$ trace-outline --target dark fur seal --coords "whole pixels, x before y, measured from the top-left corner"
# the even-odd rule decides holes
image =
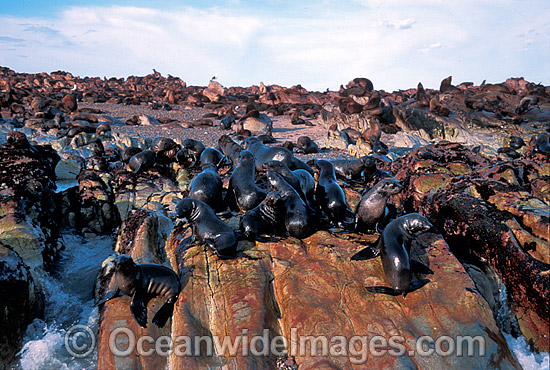
[[[285,209],[284,224],[286,230],[290,236],[301,239],[311,235],[314,231],[314,223],[312,217],[308,212],[308,208],[293,187],[286,182],[281,175],[274,171],[268,169],[267,174],[268,181],[272,190],[278,191],[284,201]]]
[[[253,153],[256,160],[256,166],[260,169],[265,162],[272,160],[277,160],[284,163],[292,170],[299,169],[303,169],[309,172],[313,175],[314,171],[305,163],[296,157],[287,149],[283,147],[267,147],[255,137],[251,137],[244,140],[245,149]]]
[[[306,154],[317,153],[319,152],[319,148],[317,144],[310,138],[307,136],[302,136],[297,139],[296,152],[297,153],[302,153]]]
[[[216,165],[208,162],[202,165],[202,171],[193,178],[190,184],[190,188],[188,197],[200,200],[209,205],[216,212],[222,212],[226,210],[225,202],[223,200],[223,194],[222,196],[223,186],[222,181],[217,171]]]
[[[387,178],[380,181],[362,197],[355,210],[355,230],[361,232],[375,229],[377,223],[383,220],[387,212],[386,205],[387,201],[391,195],[399,193],[403,188],[399,181],[391,178]]]
[[[129,147],[125,149],[124,150],[121,157],[121,158],[123,162],[124,163],[128,164],[131,158],[136,154],[142,152],[142,149],[135,147]]]
[[[239,159],[239,154],[244,149],[227,135],[222,135],[218,141],[218,145],[221,151],[231,162],[234,168],[236,167]]]
[[[268,170],[266,169],[272,170],[280,174],[287,183],[293,187],[302,199],[312,210],[316,210],[315,197],[314,193],[315,191],[315,180],[306,170],[299,170],[291,171],[283,162],[277,161],[268,161],[263,165],[263,169]]]
[[[239,228],[246,237],[251,240],[262,240],[260,236],[263,235],[275,235],[280,233],[280,228],[282,217],[284,214],[284,202],[279,192],[271,191],[259,205],[253,209],[245,213],[241,218],[239,224]]]
[[[335,173],[338,176],[347,180],[360,180],[362,175],[363,171],[367,169],[373,172],[377,169],[376,168],[375,161],[369,156],[364,156],[357,159],[347,159],[335,160],[331,161],[334,167]]]
[[[344,220],[350,212],[346,201],[344,192],[337,182],[335,174],[334,167],[331,162],[324,160],[317,160],[313,163],[320,171],[317,185],[315,193],[315,198],[317,203],[329,219],[332,224],[342,227]]]
[[[193,235],[193,240],[206,243],[220,258],[227,259],[236,257],[237,249],[237,240],[234,231],[225,222],[218,218],[210,206],[200,200],[189,198],[184,198],[179,201],[176,206],[176,216],[179,218],[186,218],[191,227]]]
[[[225,163],[226,159],[226,157],[219,150],[212,148],[207,148],[201,153],[200,158],[200,162],[203,166],[208,163],[212,164],[219,168]]]
[[[153,139],[150,149],[156,153],[156,161],[160,163],[170,163],[176,161],[176,156],[179,150],[180,150],[180,146],[170,138],[162,137],[156,137]]]
[[[239,209],[245,211],[249,211],[258,205],[266,196],[266,192],[259,188],[255,182],[255,163],[254,156],[249,151],[243,150],[239,156],[238,164],[231,175],[225,200],[231,209],[235,210]]]
[[[156,153],[150,150],[146,150],[141,152],[140,152],[131,157],[128,164],[131,170],[136,173],[144,172],[154,167],[156,160]]]
[[[184,161],[188,162],[188,167],[193,167],[198,164],[199,159],[202,153],[205,149],[204,144],[200,141],[193,139],[188,138],[183,141],[183,149],[186,153],[177,153],[181,156],[185,158]]]
[[[510,136],[509,145],[512,148],[517,150],[524,146],[525,146],[525,142],[521,137],[515,136]]]
[[[542,132],[544,133],[539,134],[536,138],[534,146],[534,150],[535,152],[543,154],[547,156],[550,156],[550,152],[549,135],[547,132]]]
[[[136,264],[130,256],[123,254],[117,257],[115,261],[115,269],[114,278],[117,285],[117,289],[106,294],[102,301],[97,304],[100,305],[123,294],[132,297],[130,308],[131,314],[141,327],[147,328],[147,304],[153,298],[159,296],[165,297],[167,300],[153,318],[152,322],[159,327],[163,327],[172,315],[174,306],[181,290],[181,285],[178,275],[170,269],[164,266],[156,264]]]
[[[376,247],[369,247],[361,251],[352,257],[352,260],[368,259],[380,255],[386,279],[391,287],[378,286],[365,288],[370,292],[375,293],[382,293],[392,295],[403,295],[404,298],[408,293],[420,288],[430,281],[425,279],[412,281],[411,270],[413,269],[417,272],[427,274],[433,273],[430,269],[420,263],[410,259],[410,250],[412,240],[420,234],[431,229],[433,225],[423,216],[416,213],[412,213],[400,217],[390,222],[384,229]]]

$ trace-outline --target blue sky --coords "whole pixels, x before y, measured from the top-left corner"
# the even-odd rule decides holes
[[[373,81],[375,88],[389,91],[414,87],[421,81],[425,87],[438,88],[442,78],[453,75],[453,82],[500,82],[509,77],[524,77],[530,81],[550,85],[550,0],[511,1],[453,0],[418,0],[290,1],[280,0],[238,1],[169,1],[156,2],[141,0],[88,1],[74,0],[26,1],[0,0],[0,65],[21,72],[31,73],[64,70],[76,76],[121,77],[150,74],[153,68],[165,75],[179,76],[190,85],[205,85],[214,74],[224,86],[248,86],[261,83],[288,86],[299,84],[310,90],[334,90],[356,77],[367,77]]]

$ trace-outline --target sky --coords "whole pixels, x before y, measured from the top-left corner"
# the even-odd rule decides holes
[[[72,0],[0,0],[0,65],[22,73],[65,71],[81,77],[111,77],[144,76],[156,70],[162,74],[179,77],[189,85],[205,86],[213,76],[225,87],[276,84],[288,87],[299,84],[311,91],[336,90],[357,76],[369,78],[377,89],[391,91],[415,87],[421,81],[426,88],[438,88],[441,80],[452,74],[454,84],[469,82],[479,84],[484,80],[490,83],[502,82],[511,77],[523,77],[529,81],[550,86],[550,1],[546,0],[318,0],[194,1],[96,0],[92,1]]]

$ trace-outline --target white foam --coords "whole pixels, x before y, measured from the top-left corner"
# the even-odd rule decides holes
[[[65,347],[65,337],[69,329],[73,326],[79,324],[88,326],[97,338],[99,315],[92,298],[93,285],[102,262],[112,251],[112,238],[105,237],[88,240],[72,235],[63,235],[63,240],[66,247],[58,264],[56,272],[52,274],[44,274],[37,282],[43,289],[46,298],[44,320],[35,319],[28,327],[15,369],[53,369],[68,370],[95,369],[97,365],[97,349],[85,358],[73,358]]]

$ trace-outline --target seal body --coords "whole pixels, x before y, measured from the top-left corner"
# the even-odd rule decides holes
[[[314,171],[305,163],[296,157],[287,149],[283,147],[267,147],[255,137],[250,137],[245,140],[245,149],[253,153],[256,160],[256,167],[261,168],[263,164],[271,160],[275,160],[280,161],[287,165],[292,170],[299,169],[303,169],[309,172],[313,175]]]
[[[234,210],[239,209],[245,211],[249,211],[258,205],[266,196],[266,192],[259,188],[255,182],[255,163],[254,156],[249,151],[245,150],[240,153],[237,168],[236,166],[230,178],[226,196],[226,201],[230,208]]]
[[[392,221],[384,228],[378,245],[385,276],[387,281],[392,289],[397,293],[406,293],[412,290],[411,283],[411,270],[410,253],[411,243],[414,238],[420,234],[432,228],[431,223],[423,216],[417,213],[412,213],[400,217]]]
[[[327,216],[332,224],[335,225],[341,226],[349,211],[342,188],[338,185],[335,174],[334,167],[331,162],[324,160],[316,160],[315,165],[320,171],[318,182],[315,193],[315,198],[319,206]]]
[[[318,145],[312,139],[307,136],[302,136],[297,139],[296,152],[297,153],[311,154],[312,153],[318,153],[319,149]]]
[[[178,275],[170,269],[164,266],[156,264],[136,264],[130,256],[123,254],[116,258],[114,278],[117,285],[117,290],[106,295],[105,297],[98,305],[103,304],[109,300],[117,297],[122,293],[128,296],[132,297],[130,308],[132,315],[141,327],[147,327],[147,304],[153,298],[159,296],[166,298],[167,300],[154,317],[152,322],[159,327],[163,327],[171,316],[173,312],[174,305],[181,290],[181,285]]]
[[[314,225],[313,220],[308,211],[308,208],[293,187],[288,184],[281,175],[274,171],[268,169],[267,174],[268,182],[272,190],[279,192],[283,200],[284,200],[285,210],[284,222],[285,228],[289,235],[301,239],[311,235],[314,231]]]
[[[397,179],[387,178],[381,180],[362,197],[355,210],[355,230],[360,232],[375,229],[377,223],[383,220],[387,212],[386,207],[387,201],[391,195],[399,193],[404,188]]]
[[[208,163],[215,165],[218,168],[220,168],[226,159],[224,155],[219,150],[212,148],[207,148],[201,153],[200,158],[200,162],[203,166]]]
[[[215,212],[220,212],[225,210],[223,197],[222,193],[223,187],[222,181],[218,173],[215,165],[207,162],[203,166],[203,171],[196,175],[190,183],[190,188],[188,197],[200,200],[209,205]]]
[[[549,134],[546,132],[542,132],[544,133],[539,134],[536,138],[534,149],[535,152],[543,154],[547,156],[550,156],[550,151]]]
[[[330,162],[334,165],[335,174],[340,177],[349,180],[360,180],[363,172],[366,168],[372,171],[372,168],[376,169],[375,162],[370,156],[364,156],[357,159],[345,160],[334,160]]]
[[[278,192],[272,191],[267,194],[265,199],[255,208],[245,213],[241,218],[239,224],[239,228],[248,239],[253,240],[258,239],[258,237],[265,234],[270,235],[275,235],[279,233],[281,228],[281,222],[284,211],[284,202],[281,196]]]
[[[231,161],[233,168],[237,166],[239,158],[240,152],[244,149],[227,135],[222,135],[218,140],[218,144],[222,153]]]
[[[150,169],[155,165],[156,161],[156,155],[154,151],[146,150],[133,155],[130,159],[128,163],[129,166],[132,171],[137,174],[138,173],[144,172]]]
[[[199,200],[190,198],[185,198],[180,200],[176,206],[176,216],[179,218],[186,218],[191,227],[193,234],[193,238],[198,241],[206,243],[219,257],[223,259],[236,257],[237,249],[237,240],[234,231],[227,224],[217,217],[212,208],[205,203]]]

